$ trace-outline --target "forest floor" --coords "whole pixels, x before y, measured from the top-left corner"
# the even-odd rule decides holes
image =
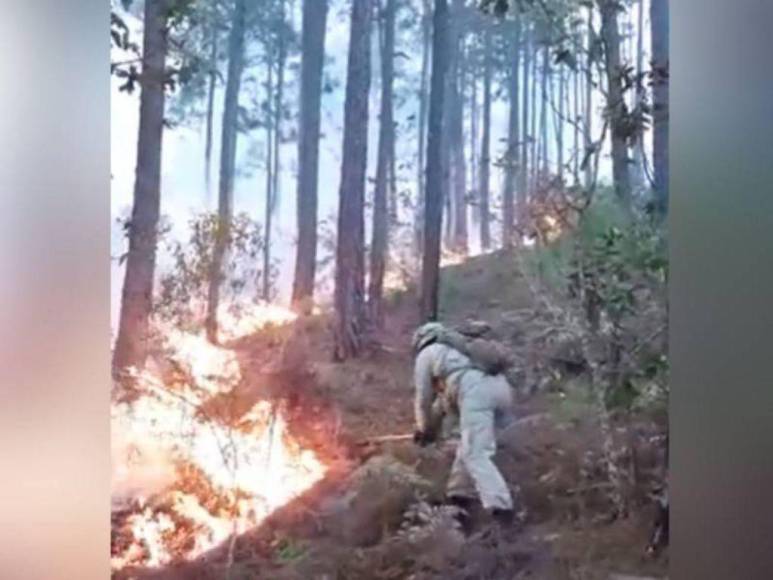
[[[652,522],[652,508],[645,491],[647,467],[657,464],[653,449],[642,443],[636,454],[640,482],[633,482],[629,517],[609,522],[599,432],[592,404],[570,385],[573,378],[550,388],[530,389],[535,377],[528,372],[516,393],[517,415],[524,419],[502,439],[496,460],[516,498],[519,521],[503,532],[477,515],[475,530],[461,542],[442,528],[420,540],[406,540],[398,531],[407,507],[416,500],[416,486],[422,486],[427,503],[440,499],[453,456],[452,442],[417,449],[410,440],[363,447],[358,442],[373,436],[413,432],[412,358],[409,339],[416,324],[415,299],[408,291],[391,295],[379,347],[370,348],[361,358],[343,363],[331,362],[332,340],[324,317],[307,318],[289,327],[271,329],[233,343],[244,372],[243,392],[245,409],[257,398],[275,396],[284,399],[292,433],[331,467],[325,480],[274,514],[257,529],[238,538],[230,562],[224,547],[194,562],[135,576],[160,578],[383,579],[459,578],[589,580],[666,578],[668,555],[644,556]],[[443,270],[440,320],[453,323],[472,318],[490,323],[525,362],[534,356],[527,313],[535,308],[527,286],[508,255],[495,252]],[[627,419],[639,434],[658,433],[665,419],[641,415]],[[422,484],[402,485],[413,477]]]

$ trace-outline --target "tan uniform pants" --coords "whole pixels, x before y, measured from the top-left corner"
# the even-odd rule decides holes
[[[512,402],[512,393],[507,381],[502,377],[489,376],[475,371],[467,371],[460,379],[459,414],[461,438],[452,467],[446,491],[449,496],[473,497],[476,491],[484,509],[513,509],[513,501],[507,484],[493,461],[493,457],[496,451],[496,428],[511,420]]]

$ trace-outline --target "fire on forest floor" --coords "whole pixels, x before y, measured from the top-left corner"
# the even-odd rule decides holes
[[[202,335],[186,333],[165,325],[159,325],[160,349],[142,372],[134,373],[130,391],[118,392],[111,409],[112,452],[112,516],[111,563],[114,570],[130,567],[158,567],[182,560],[191,560],[260,524],[270,513],[296,498],[324,477],[327,468],[312,450],[302,447],[288,427],[282,402],[259,399],[245,414],[227,402],[243,380],[238,358],[232,350],[210,344]],[[276,307],[250,310],[250,320],[235,318],[220,332],[233,340],[241,330],[292,321],[294,314]],[[206,405],[215,398],[220,404]]]

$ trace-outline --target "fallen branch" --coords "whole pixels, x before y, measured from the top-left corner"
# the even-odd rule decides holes
[[[396,441],[403,441],[412,440],[413,436],[413,433],[405,433],[403,434],[392,434],[367,438],[356,442],[355,444],[359,446],[364,446],[381,443]]]

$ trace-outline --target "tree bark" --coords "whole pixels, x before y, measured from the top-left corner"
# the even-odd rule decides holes
[[[214,21],[212,25],[210,41],[210,55],[207,103],[205,138],[205,172],[206,206],[208,210],[211,205],[211,157],[213,134],[214,98],[216,88],[217,74],[217,30]]]
[[[469,91],[470,129],[470,152],[469,156],[470,176],[470,193],[469,198],[472,205],[472,226],[477,225],[480,220],[480,209],[478,188],[479,184],[479,161],[478,156],[479,116],[477,71],[473,69],[477,63],[473,62],[472,50],[468,50],[469,55],[466,78],[468,83]]]
[[[668,0],[651,0],[651,15],[653,86],[653,151],[655,206],[657,214],[664,219],[668,212],[669,192],[669,161],[668,154],[669,120],[669,8]]]
[[[521,30],[521,20],[519,12],[514,23],[515,28],[510,43],[510,66],[508,83],[509,99],[508,140],[503,197],[503,246],[508,249],[513,247],[515,240],[515,190],[517,173],[519,138],[519,81]]]
[[[519,173],[519,182],[517,199],[519,224],[522,228],[525,217],[528,198],[530,138],[529,124],[530,114],[533,107],[533,101],[530,101],[529,82],[529,75],[531,64],[531,46],[533,42],[533,31],[527,23],[525,32],[523,74],[523,96],[521,138],[522,143],[521,152],[521,167]]]
[[[390,166],[394,143],[393,92],[396,0],[386,0],[380,19],[383,35],[383,41],[381,59],[381,107],[373,218],[369,284],[369,314],[371,323],[377,327],[381,327],[383,320],[383,282],[388,251],[389,222],[390,218],[387,205],[387,192],[388,170]]]
[[[237,139],[237,125],[238,99],[243,68],[246,0],[236,0],[233,11],[233,22],[229,37],[229,53],[224,109],[222,127],[218,211],[218,222],[209,279],[207,310],[205,325],[208,339],[213,343],[218,342],[218,327],[217,314],[220,298],[220,286],[223,280],[223,263],[230,239],[230,228],[233,211],[233,192]]]
[[[566,82],[565,73],[561,65],[557,68],[559,87],[559,97],[558,114],[555,121],[556,126],[557,166],[557,173],[560,181],[563,182],[564,174],[564,123],[566,107],[565,108],[566,90]]]
[[[574,122],[573,135],[574,139],[573,148],[574,153],[573,158],[573,171],[574,183],[578,185],[580,184],[579,170],[581,157],[580,142],[580,121],[581,117],[580,106],[580,85],[579,70],[576,68],[570,72],[572,83],[572,88],[573,98],[572,109],[573,113],[572,117]],[[575,28],[574,33],[575,41],[574,41],[578,62],[577,66],[579,66],[579,31]]]
[[[421,320],[436,320],[438,313],[440,242],[442,223],[443,176],[442,159],[442,135],[445,83],[448,61],[448,8],[446,0],[434,0],[432,64],[427,149],[426,184],[425,193],[425,222],[423,243],[420,312]]]
[[[466,254],[468,250],[467,239],[467,215],[466,162],[464,152],[464,102],[460,87],[463,76],[463,54],[461,49],[463,34],[463,22],[464,0],[454,0],[451,31],[451,63],[449,73],[449,93],[448,97],[450,128],[450,140],[452,167],[452,185],[453,205],[451,247],[455,252]]]
[[[334,359],[340,361],[359,354],[365,322],[364,303],[364,194],[367,164],[368,108],[370,81],[370,51],[371,0],[353,0],[347,70],[347,80],[344,113],[343,148],[338,218],[335,284]]]
[[[540,143],[541,151],[542,173],[546,179],[549,174],[549,157],[547,119],[547,114],[549,105],[548,84],[550,66],[549,65],[549,46],[546,44],[543,49],[542,77],[541,82],[541,98],[540,127]]]
[[[269,251],[271,220],[271,201],[273,196],[274,178],[274,157],[275,153],[274,140],[274,128],[276,117],[275,112],[274,92],[273,63],[268,56],[267,71],[266,94],[267,111],[265,128],[266,140],[266,162],[265,185],[264,221],[263,260],[263,270],[261,278],[261,296],[263,300],[268,301],[269,286],[268,281],[270,262],[270,249]]]
[[[297,312],[310,313],[312,305],[316,265],[318,197],[318,183],[321,95],[325,37],[328,8],[328,0],[304,0],[303,5],[300,103],[299,122],[297,197],[297,219],[298,237],[292,298],[293,307]]]
[[[638,6],[636,30],[636,82],[635,101],[634,106],[639,109],[643,102],[645,94],[644,83],[644,51],[643,47],[644,29],[644,0],[638,0]],[[646,180],[644,164],[644,134],[641,130],[636,138],[636,142],[634,148],[633,181],[636,189],[645,189]]]
[[[489,249],[491,245],[489,200],[490,194],[490,152],[491,128],[492,52],[490,27],[486,27],[484,34],[484,52],[483,109],[480,166],[480,184],[479,188],[480,210],[480,231],[481,245],[484,250]]]
[[[534,28],[532,38],[532,56],[531,85],[531,93],[530,97],[532,105],[531,109],[530,128],[530,139],[531,175],[529,188],[533,193],[536,183],[536,177],[539,169],[538,146],[537,124],[538,112],[537,92],[538,62],[538,46],[536,34],[536,28]]]
[[[602,26],[601,32],[604,45],[606,75],[608,84],[607,109],[610,119],[613,174],[614,187],[617,197],[627,207],[630,203],[630,177],[626,131],[628,112],[624,96],[622,77],[622,64],[620,54],[620,36],[618,26],[618,4],[616,0],[598,0],[601,12]]]
[[[588,155],[592,146],[593,114],[593,64],[591,56],[593,41],[593,10],[592,6],[588,6],[587,23],[587,34],[585,84],[584,144],[585,149],[584,158]],[[585,169],[585,187],[588,191],[593,183],[593,165],[588,158]]]
[[[419,96],[418,160],[417,167],[417,198],[415,219],[416,231],[416,243],[418,251],[421,251],[423,235],[424,206],[423,206],[425,182],[424,178],[425,164],[425,155],[427,123],[427,112],[428,104],[427,99],[429,71],[429,63],[431,47],[431,34],[432,8],[429,0],[423,0],[422,29],[422,58],[421,81]]]
[[[112,363],[114,376],[119,376],[122,371],[130,367],[143,368],[146,359],[152,306],[158,223],[160,212],[161,161],[163,129],[165,62],[167,51],[166,20],[167,0],[145,0],[139,130],[137,148],[137,161],[132,214],[128,232],[129,243],[123,289],[118,333]]]
[[[287,54],[287,45],[284,28],[285,20],[285,5],[284,0],[280,0],[280,17],[282,25],[277,34],[277,76],[275,98],[273,110],[273,167],[271,172],[272,184],[270,190],[270,195],[266,196],[264,243],[263,291],[262,296],[264,301],[269,302],[272,298],[273,289],[271,285],[271,250],[273,223],[273,218],[280,195],[281,149],[281,134],[284,100],[284,77]]]

